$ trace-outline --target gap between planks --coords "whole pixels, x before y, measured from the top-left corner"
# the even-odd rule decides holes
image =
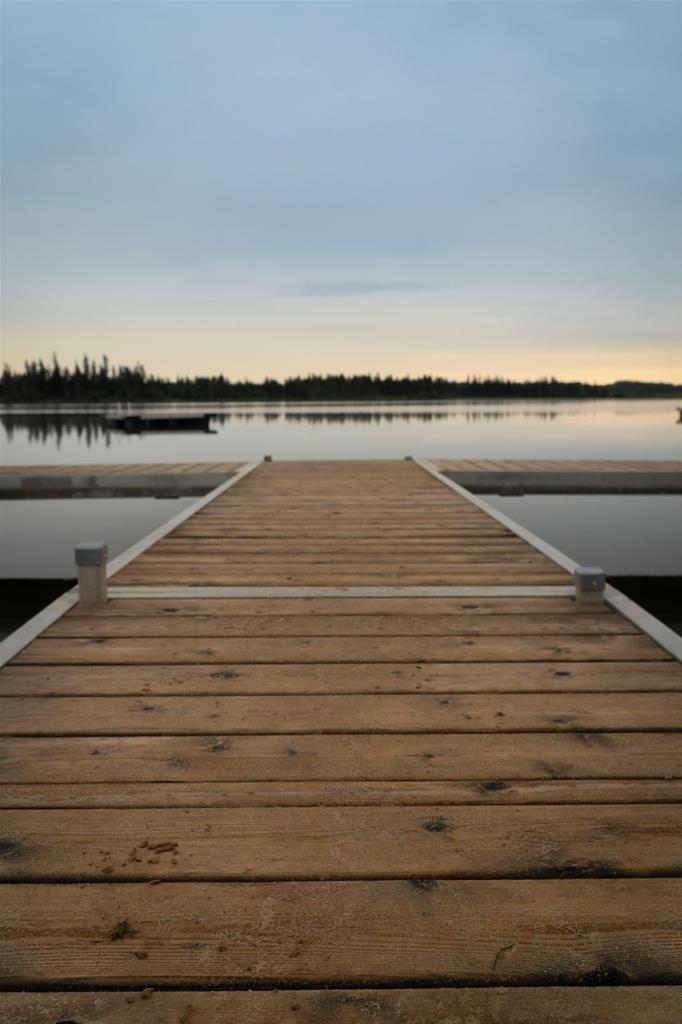
[[[682,780],[583,779],[515,780],[488,779],[439,782],[376,781],[334,782],[301,781],[272,783],[166,782],[104,783],[33,783],[6,785],[0,791],[0,806],[17,810],[45,808],[84,809],[100,808],[283,807],[328,807],[478,805],[483,806],[531,805],[678,804],[682,799]]]

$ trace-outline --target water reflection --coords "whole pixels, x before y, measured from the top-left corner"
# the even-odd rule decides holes
[[[682,432],[672,400],[535,400],[514,400],[318,403],[169,403],[129,405],[0,406],[2,458],[6,464],[113,462],[239,461],[262,457],[265,451],[280,459],[403,458],[405,453],[425,457],[477,458],[581,458],[662,459],[679,458]],[[105,415],[148,414],[161,413],[210,413],[212,434],[197,431],[128,433],[106,429]]]
[[[252,421],[270,425],[290,423],[314,426],[325,425],[378,425],[382,423],[427,423],[458,419],[468,422],[485,421],[498,421],[513,418],[552,420],[568,413],[563,411],[540,409],[468,409],[438,410],[374,410],[254,411],[248,410],[211,412],[212,426],[226,426],[232,421],[247,423]],[[63,412],[37,412],[25,413],[3,412],[0,417],[6,439],[10,443],[22,435],[24,440],[39,444],[51,441],[59,448],[63,439],[72,437],[87,448],[97,445],[111,446],[112,430],[105,426],[105,414]]]
[[[108,448],[111,442],[110,433],[104,426],[104,417],[85,414],[77,415],[35,414],[27,415],[3,414],[1,418],[6,439],[10,444],[20,433],[29,442],[41,444],[52,440],[59,449],[64,438],[72,436],[87,448],[103,443]]]

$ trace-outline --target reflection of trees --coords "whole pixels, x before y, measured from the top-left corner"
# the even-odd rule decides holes
[[[211,413],[212,423],[223,426],[233,421],[246,423],[254,421],[273,426],[281,422],[314,426],[372,425],[416,422],[425,423],[460,419],[468,422],[483,421],[497,421],[513,418],[552,420],[562,415],[584,415],[584,410],[560,409],[478,409],[449,407],[436,410],[384,409],[362,410],[355,409],[303,410],[224,410]],[[103,415],[94,413],[56,412],[41,412],[32,414],[4,413],[0,415],[8,443],[19,433],[23,433],[29,442],[39,444],[54,441],[58,449],[64,439],[72,437],[87,448],[103,443],[108,448],[111,443],[111,431],[105,427]]]
[[[104,419],[102,415],[39,413],[30,415],[14,414],[2,414],[1,419],[7,439],[10,443],[18,432],[23,433],[28,441],[34,443],[43,443],[54,440],[57,448],[61,446],[62,440],[73,436],[87,448],[103,440],[106,447],[110,447],[110,436],[104,425]]]
[[[288,422],[295,423],[308,423],[312,425],[326,424],[343,425],[347,423],[369,424],[413,421],[428,422],[460,418],[468,421],[483,420],[497,420],[518,417],[553,419],[560,415],[566,415],[567,411],[545,410],[522,410],[518,409],[494,410],[447,409],[438,411],[410,410],[391,411],[387,410],[361,411],[357,410],[319,411],[284,411],[280,412],[242,411],[211,413],[212,422],[223,425],[233,420],[241,422],[256,420],[266,423]],[[575,415],[582,414],[571,410],[568,414]]]

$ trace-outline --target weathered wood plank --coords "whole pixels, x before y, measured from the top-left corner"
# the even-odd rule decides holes
[[[682,780],[594,780],[506,781],[497,779],[478,782],[356,782],[309,782],[161,783],[57,783],[4,785],[0,790],[0,807],[19,809],[43,808],[176,807],[244,807],[420,805],[497,805],[647,803],[678,803],[682,801]]]
[[[447,806],[434,807],[331,807],[151,809],[68,810],[5,811],[3,815],[4,851],[0,863],[0,879],[7,881],[125,881],[158,878],[178,881],[312,879],[358,879],[418,877],[478,878],[613,877],[678,874],[682,869],[682,807],[672,805],[568,806]]]
[[[31,735],[133,735],[229,733],[233,734],[302,733],[441,733],[682,730],[682,693],[544,694],[392,695],[176,696],[151,699],[107,696],[79,697],[0,697],[0,734]]]
[[[250,522],[263,523],[275,519],[285,524],[302,522],[314,524],[319,517],[329,517],[334,522],[346,522],[360,524],[367,522],[376,524],[383,520],[390,520],[399,523],[418,524],[420,520],[428,519],[435,525],[458,523],[469,524],[485,523],[487,514],[464,504],[460,506],[445,499],[423,501],[416,497],[400,502],[388,500],[362,500],[358,495],[343,504],[335,495],[328,501],[313,502],[294,498],[295,504],[287,500],[269,501],[262,497],[255,500],[238,502],[233,498],[227,506],[221,507],[210,505],[196,515],[203,521],[215,523]]]
[[[279,636],[306,637],[339,636],[451,636],[455,635],[510,636],[558,634],[569,635],[614,635],[637,634],[639,630],[621,616],[613,614],[581,615],[566,614],[537,616],[524,614],[486,615],[461,614],[457,615],[290,615],[232,616],[188,615],[178,616],[142,614],[131,616],[76,614],[72,613],[54,622],[42,635],[46,637],[167,637],[275,637]]]
[[[397,559],[395,551],[370,557],[366,552],[315,553],[267,552],[244,554],[232,551],[229,544],[208,544],[191,551],[176,551],[174,547],[160,545],[140,556],[138,565],[161,566],[171,561],[180,566],[203,566],[209,564],[234,566],[235,570],[255,565],[263,569],[273,566],[283,572],[297,571],[317,567],[331,568],[340,573],[352,571],[354,566],[363,564],[368,572],[389,571],[393,572],[404,571],[412,572],[421,567],[431,573],[447,569],[456,572],[464,571],[469,565],[479,569],[542,566],[554,570],[542,555],[528,550],[481,552],[465,548],[452,552],[422,551],[418,549],[402,552]]]
[[[676,733],[634,733],[479,734],[289,735],[266,736],[26,737],[5,738],[0,746],[0,776],[6,783],[171,782],[398,780],[497,780],[570,778],[601,779],[682,779],[682,745]]]
[[[295,662],[346,663],[438,661],[442,662],[557,661],[646,661],[669,660],[670,656],[646,636],[579,636],[545,635],[536,637],[375,637],[354,637],[351,645],[345,637],[281,638],[86,638],[38,638],[14,658],[14,664],[149,664],[160,663],[213,664],[227,662],[262,663]]]
[[[169,539],[194,537],[203,538],[282,541],[287,539],[319,543],[326,542],[358,544],[358,551],[364,542],[371,544],[392,539],[404,539],[414,543],[415,528],[395,527],[389,523],[360,526],[345,526],[324,522],[313,528],[310,524],[287,528],[274,521],[261,525],[225,526],[202,524],[196,516],[177,528],[169,535]],[[457,526],[450,528],[434,527],[428,524],[419,527],[419,540],[432,542],[442,547],[445,541],[455,542],[461,540],[474,543],[480,538],[480,542],[488,544],[498,540],[506,541],[515,537],[511,530],[490,522],[476,527]]]
[[[638,982],[677,982],[682,971],[682,879],[646,879],[494,881],[382,881],[164,884],[20,885],[2,886],[2,980],[8,985],[60,984],[67,964],[72,985],[188,985],[242,983],[324,983],[442,981],[579,983],[601,977]],[[117,942],[111,936],[123,927],[128,933]]]
[[[105,605],[87,609],[88,617],[168,615],[175,617],[196,615],[226,618],[245,616],[308,616],[315,619],[326,616],[369,615],[449,616],[462,614],[467,616],[494,615],[555,615],[608,619],[615,614],[605,605],[581,604],[566,596],[516,597],[390,597],[328,597],[316,596],[277,598],[144,598],[126,599],[110,598]],[[73,610],[67,617],[83,614],[82,610]]]
[[[176,575],[184,573],[184,582],[195,575],[201,576],[211,572],[236,576],[243,580],[247,578],[250,568],[254,579],[269,576],[326,574],[354,581],[351,586],[361,582],[363,577],[383,574],[389,581],[404,577],[449,577],[456,578],[484,574],[509,578],[518,584],[527,574],[551,578],[561,575],[561,582],[567,582],[568,575],[542,559],[528,558],[490,562],[473,560],[448,564],[438,558],[429,564],[423,561],[387,563],[370,563],[360,555],[355,558],[349,556],[344,562],[337,564],[298,559],[292,561],[249,559],[242,565],[233,563],[228,551],[216,550],[212,559],[175,558],[171,552],[148,555],[142,554],[132,564],[137,571],[153,574],[165,571],[175,571]],[[192,567],[188,570],[184,569],[185,564]]]
[[[240,555],[266,554],[270,553],[283,554],[289,557],[293,556],[313,554],[348,555],[348,542],[342,539],[302,539],[292,542],[285,539],[271,539],[263,538],[259,541],[235,538],[229,540],[230,551]],[[495,537],[480,539],[463,535],[457,538],[457,551],[462,553],[491,554],[514,553],[524,549],[523,541],[512,537]],[[179,553],[192,553],[195,547],[199,550],[215,547],[216,538],[198,536],[194,537],[180,537],[177,532],[167,536],[168,546]],[[389,540],[363,540],[358,538],[352,545],[355,552],[370,556],[395,557],[394,544]],[[441,539],[424,540],[420,539],[412,542],[406,554],[413,555],[416,551],[434,558],[443,553],[446,547]],[[454,557],[455,551],[450,550],[450,557]]]
[[[1,671],[0,688],[5,695],[48,696],[71,695],[198,695],[404,693],[516,693],[661,692],[682,690],[682,666],[673,660],[642,662],[543,662],[437,663],[305,664],[257,665],[240,663],[171,665],[50,665],[10,664]]]
[[[563,987],[372,989],[330,989],[275,991],[185,991],[139,990],[131,992],[7,992],[3,997],[11,1024],[51,1024],[72,1019],[80,1024],[282,1024],[644,1024],[678,1024],[682,1017],[682,986],[630,986],[622,987]]]
[[[325,570],[282,573],[255,568],[250,572],[196,567],[191,573],[191,584],[195,586],[317,586],[345,587],[350,586],[485,586],[508,585],[524,586],[547,585],[565,585],[569,579],[566,573],[520,568],[510,573],[472,570],[461,574],[447,570],[437,573],[395,573],[382,572],[364,573],[360,571],[343,574]],[[187,573],[180,567],[169,565],[162,568],[132,564],[111,576],[114,585],[148,586],[153,585],[187,585]]]

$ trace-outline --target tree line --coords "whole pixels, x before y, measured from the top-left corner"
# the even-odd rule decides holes
[[[247,380],[233,381],[221,374],[216,376],[180,377],[172,380],[147,373],[142,365],[114,367],[106,355],[98,362],[86,356],[71,368],[61,366],[55,355],[48,365],[42,360],[26,361],[22,370],[17,372],[5,366],[0,383],[0,400],[7,403],[47,402],[224,401],[355,401],[378,400],[439,400],[461,398],[558,398],[653,397],[682,394],[682,386],[665,383],[621,381],[605,385],[560,381],[552,377],[521,381],[495,377],[470,376],[461,382],[427,375],[419,377],[401,377],[373,375],[314,375],[291,377],[282,381],[266,378],[260,383]]]

